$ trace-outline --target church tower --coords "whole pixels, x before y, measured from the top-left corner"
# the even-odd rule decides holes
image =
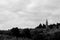
[[[48,20],[46,18],[46,28],[48,28]]]

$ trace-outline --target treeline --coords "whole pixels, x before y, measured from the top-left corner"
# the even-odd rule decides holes
[[[56,23],[58,24],[52,24],[48,25],[48,28],[52,29],[55,28],[60,28],[60,23]],[[46,26],[47,25],[43,24],[44,25],[40,24],[35,28],[41,28],[39,29],[44,28],[46,29]]]
[[[54,24],[48,25],[48,27],[47,29],[45,24],[41,25],[43,24],[39,24],[39,26],[35,27],[37,28],[31,29],[26,28],[24,29],[19,29],[18,27],[10,29],[11,30],[4,31],[0,31],[0,34],[8,35],[13,37],[20,38],[27,38],[33,40],[56,40],[60,39],[60,23],[56,23],[58,24]]]

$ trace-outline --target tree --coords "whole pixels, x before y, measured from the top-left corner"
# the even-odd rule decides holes
[[[51,29],[53,29],[53,25],[51,25],[47,26]]]
[[[31,38],[30,30],[28,29],[23,29],[22,34],[23,37]]]
[[[44,23],[42,28],[46,28],[46,25]]]
[[[38,28],[42,28],[42,25],[40,23],[39,26],[35,27]]]
[[[55,32],[54,35],[55,33],[55,38],[56,40],[60,40],[60,32]]]
[[[20,32],[18,28],[16,27],[17,28],[12,28],[11,31],[12,35],[18,37],[20,36]]]

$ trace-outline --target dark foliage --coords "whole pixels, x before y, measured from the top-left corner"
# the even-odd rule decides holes
[[[28,29],[23,29],[22,34],[21,32],[21,37],[32,38],[31,35],[30,30]]]
[[[11,30],[11,35],[14,36],[19,37],[20,36],[20,32],[18,28],[17,27],[12,29]]]
[[[46,30],[46,25],[44,23],[42,28],[45,28]]]
[[[55,32],[57,33],[53,33],[55,34],[55,38],[56,40],[60,40],[60,32]]]
[[[42,28],[43,27],[40,23],[39,26],[35,27],[38,28]]]
[[[18,39],[18,37],[23,38],[28,38],[34,40],[59,40],[60,38],[60,31],[56,32],[55,31],[55,30],[52,32],[53,29],[57,29],[58,30],[59,29],[60,30],[59,26],[60,28],[60,23],[56,23],[58,24],[54,24],[48,25],[48,29],[47,29],[45,24],[41,25],[43,24],[41,24],[34,29],[27,29],[29,28],[23,29],[19,29],[16,27],[17,28],[13,28],[9,31],[0,31],[0,34],[4,35],[8,35],[13,37],[17,37]],[[48,32],[48,30],[49,30],[49,31]],[[49,32],[50,32],[50,33],[49,34]],[[1,38],[1,37],[0,36],[0,38]]]

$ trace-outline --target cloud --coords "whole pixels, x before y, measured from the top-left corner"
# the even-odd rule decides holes
[[[6,29],[11,28],[15,26],[21,26],[18,28],[22,27],[20,28],[30,27],[28,28],[32,27],[36,27],[39,23],[45,23],[45,20],[48,19],[49,20],[49,24],[53,23],[60,22],[59,19],[60,21],[59,17],[60,19],[60,10],[59,12],[60,8],[60,1],[58,0],[0,0],[0,20],[1,28],[4,29],[5,28]],[[9,26],[9,27],[8,28],[8,26]]]

